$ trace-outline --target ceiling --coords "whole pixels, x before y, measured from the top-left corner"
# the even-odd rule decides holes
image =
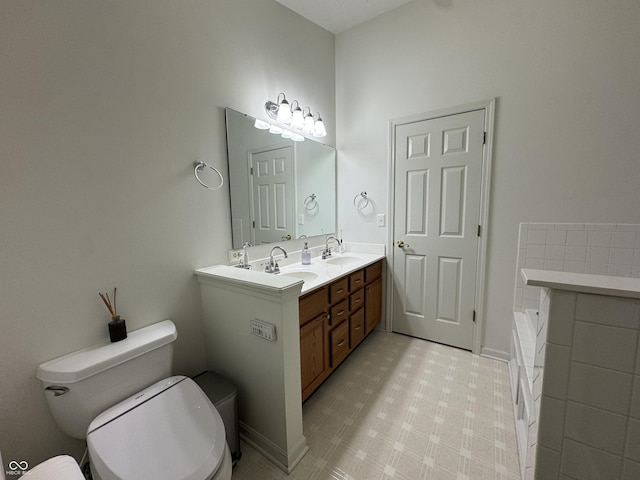
[[[335,34],[340,33],[354,26],[371,19],[413,0],[275,0],[316,24]]]

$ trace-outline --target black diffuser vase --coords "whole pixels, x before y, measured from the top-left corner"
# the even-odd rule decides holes
[[[108,323],[109,331],[110,338],[111,342],[117,342],[123,340],[127,338],[126,321],[118,316],[114,316],[116,317],[112,317],[112,321]]]

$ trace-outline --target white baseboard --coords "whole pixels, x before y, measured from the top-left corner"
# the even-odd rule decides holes
[[[480,355],[484,357],[491,358],[495,360],[503,361],[504,362],[508,362],[510,358],[510,353],[500,350],[493,349],[485,347],[482,347],[481,350]]]

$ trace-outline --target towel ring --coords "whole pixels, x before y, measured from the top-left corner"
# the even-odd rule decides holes
[[[211,165],[201,161],[197,161],[193,163],[194,169],[194,173],[195,177],[200,184],[204,187],[213,190],[217,190],[221,188],[224,183],[224,179],[220,171]],[[217,173],[220,178],[220,184],[216,187],[212,187],[206,184],[199,178],[198,174],[204,167],[209,167]]]
[[[316,199],[318,197],[314,194],[312,194],[307,197],[306,197],[304,201],[305,209],[309,211],[314,209],[318,207],[318,203]]]
[[[362,211],[364,209],[369,205],[370,201],[365,190],[355,196],[353,202],[354,206],[358,211]],[[362,197],[359,200],[358,197]]]

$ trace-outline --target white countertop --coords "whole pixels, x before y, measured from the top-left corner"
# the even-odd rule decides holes
[[[531,269],[521,269],[521,274],[526,285],[534,286],[538,286],[562,290],[620,297],[635,298],[640,298],[640,278],[635,278],[601,275],[587,274]]]
[[[219,265],[195,270],[196,276],[224,278],[232,282],[259,285],[265,288],[282,290],[303,282],[301,294],[327,284],[340,277],[374,263],[381,259],[386,258],[384,254],[348,251],[344,253],[335,253],[329,258],[324,260],[319,257],[312,258],[310,266],[297,263],[281,266],[279,274],[271,274],[255,269],[250,270],[224,265]]]

